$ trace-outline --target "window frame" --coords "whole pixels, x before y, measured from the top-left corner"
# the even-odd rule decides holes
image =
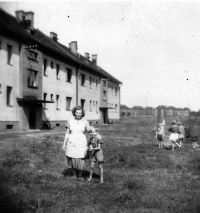
[[[92,100],[90,100],[90,112],[92,112]]]
[[[59,102],[60,96],[58,95],[56,95],[56,110],[60,110],[60,106]]]
[[[104,101],[108,100],[106,98],[106,90],[103,90],[103,101]]]
[[[96,79],[96,90],[98,90],[98,79]]]
[[[91,90],[92,88],[92,77],[90,75],[89,79],[90,85]]]
[[[27,87],[30,88],[38,89],[38,71],[30,69],[27,69],[29,73],[27,76]],[[35,86],[31,85],[31,81],[30,83],[31,79],[28,78],[31,78],[31,73],[34,73],[35,74],[34,78],[36,79],[35,82],[36,85]]]
[[[81,106],[84,111],[85,105],[85,99],[81,99]]]
[[[71,83],[71,80],[72,80],[72,69],[66,68],[66,82],[68,82]],[[71,76],[69,77],[69,76]],[[70,75],[69,75],[70,74]]]
[[[60,80],[59,76],[60,70],[60,65],[58,64],[56,64],[56,79],[59,80]]]
[[[44,70],[44,76],[47,76],[47,72],[48,60],[46,59],[43,60]]]
[[[29,50],[27,50],[27,55],[28,59],[32,60],[33,61],[38,62],[38,53],[32,50],[27,49]],[[32,57],[32,53],[34,55],[35,53],[35,57]]]
[[[12,90],[13,88],[9,86],[7,86],[7,95],[6,100],[8,108],[9,107],[13,107],[13,103]]]
[[[13,66],[12,63],[12,58],[13,50],[13,46],[8,44],[7,44],[7,64]]]
[[[82,73],[80,74],[81,80],[81,86],[85,87],[86,77],[86,75]]]
[[[67,111],[71,111],[71,105],[72,97],[66,97],[66,109]]]

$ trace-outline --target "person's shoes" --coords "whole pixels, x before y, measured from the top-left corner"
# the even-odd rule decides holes
[[[91,178],[87,179],[87,181],[89,182],[93,179]]]

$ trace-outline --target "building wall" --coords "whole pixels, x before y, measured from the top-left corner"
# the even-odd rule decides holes
[[[85,119],[90,120],[99,120],[100,118],[100,113],[99,109],[100,103],[100,77],[84,70],[83,69],[79,69],[78,74],[78,104],[81,105],[81,99],[84,99],[85,101],[84,107],[85,113]],[[81,74],[84,74],[85,76],[85,83],[83,87],[81,84]],[[92,84],[90,87],[90,77],[92,77]],[[90,109],[90,101],[92,101],[92,105],[92,109]],[[96,78],[98,81],[98,85],[96,88]],[[93,77],[95,80],[95,82],[93,82]],[[93,102],[95,102],[95,104],[94,106]],[[96,104],[97,102],[97,106]]]
[[[71,109],[76,105],[76,72],[75,67],[72,66],[62,61],[57,60],[45,54],[43,56],[43,60],[45,59],[47,60],[47,64],[46,75],[44,75],[44,63],[42,63],[43,82],[42,99],[44,99],[44,93],[47,93],[46,101],[51,101],[51,94],[53,94],[53,99],[54,103],[49,103],[43,104],[43,109],[42,107],[43,113],[42,120],[44,121],[48,120],[56,123],[68,120],[72,118],[72,115],[71,110],[66,110],[66,99],[67,97],[71,97]],[[66,68],[71,69],[72,73],[71,82],[67,82],[67,79]],[[57,63],[60,67],[60,69],[58,78],[57,80],[56,65]],[[59,95],[58,107],[57,109],[56,95]],[[51,62],[53,62],[53,68],[51,68]],[[46,104],[46,109],[45,107]]]
[[[108,119],[111,120],[116,120],[120,119],[120,91],[119,84],[118,84],[114,82],[108,81],[108,87],[107,94],[108,106],[113,108],[115,109],[108,109]],[[117,89],[117,93],[115,93],[115,86]]]
[[[0,120],[1,124],[0,125],[0,129],[6,129],[6,125],[10,123],[10,122],[14,122],[12,123],[14,129],[18,129],[17,127],[19,120],[19,109],[18,104],[16,100],[17,97],[19,97],[19,43],[13,40],[11,40],[2,36],[0,36],[0,68],[1,66],[0,73],[1,77],[0,78],[0,86],[1,84],[0,93]],[[11,103],[11,107],[7,105],[7,86],[12,87],[11,99],[12,99]],[[12,50],[11,65],[7,63],[8,61],[8,56],[7,45],[11,45],[12,46]]]

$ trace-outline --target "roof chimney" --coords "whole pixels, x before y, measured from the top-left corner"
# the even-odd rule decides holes
[[[78,45],[77,46],[77,41],[72,41],[70,46],[71,48],[70,47],[72,54],[73,52],[76,56],[77,55]]]
[[[15,11],[17,21],[20,22],[24,21],[22,20],[25,19],[25,12],[22,10],[18,10],[20,11]]]
[[[58,38],[57,39],[57,34],[53,32],[50,32],[50,36],[53,40],[57,42]]]
[[[97,54],[93,54],[95,55],[92,55],[92,63],[96,65],[97,65]]]
[[[34,28],[34,13],[31,11],[27,12],[25,14],[25,19],[30,21],[30,25],[29,28],[33,30]]]
[[[85,57],[89,60],[89,57],[90,59],[89,53],[85,53]]]

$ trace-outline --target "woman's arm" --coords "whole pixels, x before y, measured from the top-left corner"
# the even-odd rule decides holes
[[[69,137],[69,129],[67,129],[64,140],[63,145],[63,149],[65,150],[66,149],[66,145]]]

